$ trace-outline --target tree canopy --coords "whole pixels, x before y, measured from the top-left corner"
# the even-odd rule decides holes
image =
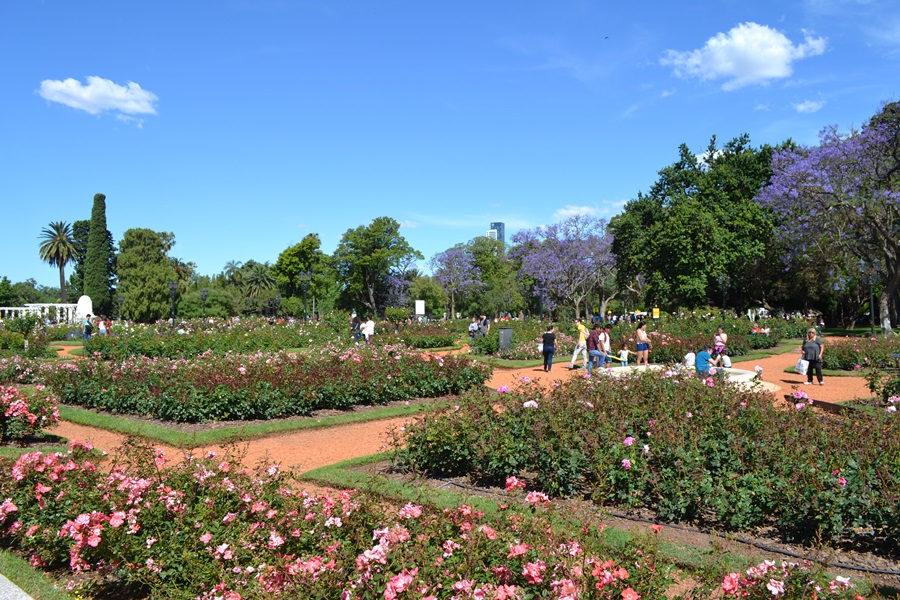
[[[374,314],[380,312],[386,305],[389,292],[388,277],[402,278],[409,269],[414,259],[423,259],[423,255],[411,247],[399,231],[400,225],[396,220],[388,217],[378,217],[367,226],[362,226],[346,231],[333,255],[334,265],[342,280],[341,304],[349,308],[358,303]]]
[[[59,273],[61,303],[68,303],[66,287],[65,265],[74,260],[76,255],[76,249],[72,237],[71,225],[61,221],[50,223],[48,227],[43,229],[41,235],[41,242],[39,246],[39,254],[41,259],[50,265],[58,267]]]
[[[891,332],[891,301],[896,298],[900,281],[900,133],[900,103],[889,104],[862,129],[844,134],[831,126],[821,133],[819,146],[785,149],[774,156],[774,172],[770,183],[758,195],[759,204],[773,211],[778,221],[778,232],[793,260],[814,260],[820,267],[820,277],[833,280],[838,287],[844,285],[851,273],[860,274],[856,264],[859,259],[874,266],[881,284],[879,301],[883,332]]]
[[[112,268],[113,260],[108,242],[111,237],[106,225],[106,197],[102,194],[95,194],[93,203],[85,262],[84,283],[84,293],[90,297],[96,314],[107,315],[112,313],[112,292],[115,273]]]

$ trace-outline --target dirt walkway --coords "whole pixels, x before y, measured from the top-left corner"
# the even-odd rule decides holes
[[[303,472],[345,460],[370,455],[384,450],[389,430],[402,426],[407,419],[391,419],[336,427],[285,433],[246,442],[245,464],[253,467],[261,461],[280,464]],[[776,396],[802,388],[814,399],[833,401],[847,400],[871,396],[864,379],[857,377],[826,377],[826,385],[803,386],[806,377],[784,373],[784,369],[794,364],[799,356],[797,352],[790,352],[747,363],[735,363],[736,368],[752,369],[759,364],[763,369],[763,380],[776,386]],[[555,364],[551,373],[545,373],[541,366],[516,369],[496,369],[488,385],[494,388],[504,385],[512,387],[526,378],[547,384],[585,375],[584,369],[570,371],[567,363]],[[50,432],[66,438],[90,442],[97,448],[110,451],[120,446],[125,436],[102,429],[62,422]],[[169,456],[181,456],[180,450],[159,443],[158,447]],[[195,455],[209,450],[222,451],[223,446],[212,446],[194,450]],[[65,355],[78,346],[64,348],[60,354]]]

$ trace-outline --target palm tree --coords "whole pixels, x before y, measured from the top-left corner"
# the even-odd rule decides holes
[[[258,263],[251,261],[244,268],[245,272],[242,277],[243,281],[243,288],[249,297],[258,297],[264,292],[273,289],[276,285],[276,281],[270,271],[270,267],[268,263]]]
[[[42,230],[40,238],[39,255],[42,260],[52,266],[58,266],[59,270],[61,300],[63,304],[68,303],[64,270],[66,264],[75,260],[77,252],[72,236],[71,224],[61,222],[52,222]]]
[[[240,277],[240,270],[242,265],[241,261],[236,261],[232,260],[227,262],[224,269],[224,274],[227,280],[236,285],[239,283]]]

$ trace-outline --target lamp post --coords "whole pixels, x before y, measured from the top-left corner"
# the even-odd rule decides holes
[[[275,301],[275,314],[276,322],[279,317],[281,301],[281,296],[280,294],[276,294]]]
[[[175,325],[176,313],[176,305],[175,303],[178,286],[177,281],[169,281],[168,284],[169,289],[171,298],[171,326],[173,329]]]
[[[878,274],[880,267],[879,260],[874,260],[868,261],[861,258],[858,262],[858,267],[861,282],[869,286],[870,295],[869,306],[869,312],[871,328],[871,335],[875,336],[874,313],[874,286],[878,279]]]
[[[311,271],[307,270],[299,273],[299,278],[301,290],[303,295],[304,311],[304,321],[308,321],[307,304],[307,293],[309,289],[311,280],[312,280],[312,276]]]
[[[124,295],[119,293],[117,297],[119,309],[118,314],[120,322],[122,319],[122,308],[124,300]]]
[[[209,289],[200,289],[200,293],[202,304],[202,315],[204,319],[206,316],[206,303],[209,293]]]

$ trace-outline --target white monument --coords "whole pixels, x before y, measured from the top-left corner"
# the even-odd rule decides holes
[[[88,314],[93,315],[92,299],[86,295],[82,295],[78,300],[76,305],[75,316],[76,322],[82,321]]]

